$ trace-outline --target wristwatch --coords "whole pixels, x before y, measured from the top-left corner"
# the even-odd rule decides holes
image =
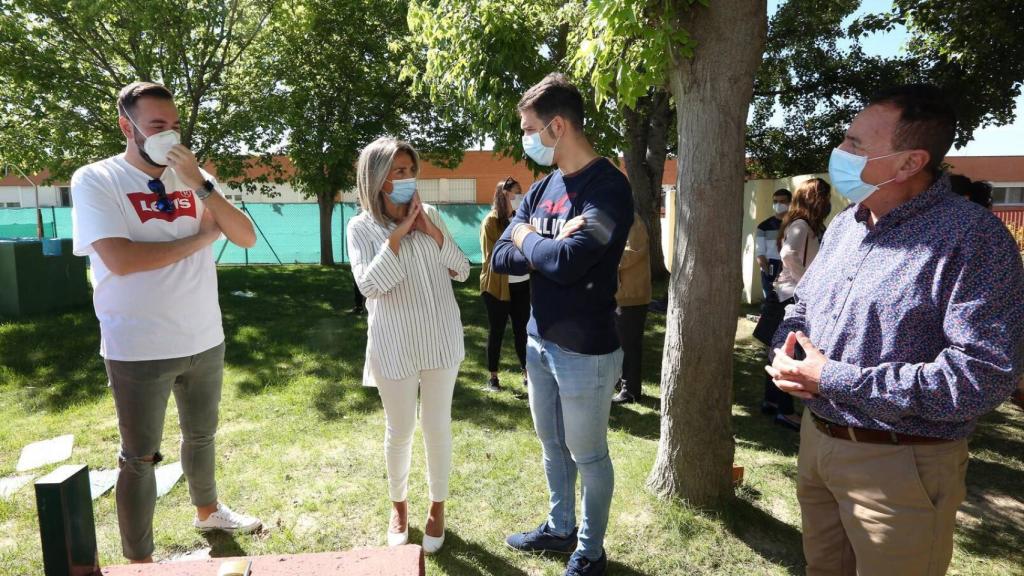
[[[199,188],[194,191],[195,193],[200,199],[205,201],[215,190],[215,186],[211,180],[207,179],[203,183]]]

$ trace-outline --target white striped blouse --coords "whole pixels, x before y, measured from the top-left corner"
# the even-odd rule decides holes
[[[347,242],[353,274],[360,291],[365,295],[368,314],[368,337],[363,379],[364,386],[376,386],[371,363],[379,375],[388,380],[406,379],[424,370],[455,367],[460,364],[465,357],[462,324],[449,270],[455,273],[454,280],[464,282],[469,274],[470,264],[450,235],[436,208],[423,203],[426,214],[444,235],[443,246],[439,248],[434,239],[422,232],[412,231],[403,238],[397,256],[389,247],[388,238],[397,225],[391,222],[382,226],[367,212],[361,212],[347,224]]]

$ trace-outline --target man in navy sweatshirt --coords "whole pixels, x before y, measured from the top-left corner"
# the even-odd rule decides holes
[[[618,266],[633,219],[632,193],[627,179],[610,161],[597,155],[583,132],[584,111],[581,93],[560,74],[551,74],[525,93],[518,105],[525,153],[542,167],[556,164],[558,168],[532,187],[493,251],[491,267],[500,274],[531,274],[532,313],[528,328],[527,366],[530,404],[536,432],[541,442],[550,498],[549,516],[537,529],[508,536],[507,544],[520,551],[571,553],[565,576],[604,575],[608,563],[603,547],[615,479],[606,441],[612,391],[620,372],[622,356],[615,325]],[[582,519],[577,531],[575,513],[575,488],[577,471],[582,478]]]

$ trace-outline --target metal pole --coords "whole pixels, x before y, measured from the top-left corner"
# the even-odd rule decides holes
[[[44,234],[43,227],[43,221],[41,209],[39,202],[39,192],[38,185],[33,182],[34,190],[34,200],[36,209],[37,229],[37,236],[40,240],[43,239]]]

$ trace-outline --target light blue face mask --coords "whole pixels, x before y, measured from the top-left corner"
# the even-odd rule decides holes
[[[868,184],[861,179],[861,174],[868,161],[894,156],[903,152],[902,151],[872,158],[856,155],[835,147],[831,154],[828,171],[833,187],[842,195],[847,198],[853,203],[859,203],[867,199],[882,186],[895,180],[895,178],[882,182],[876,185]]]
[[[539,165],[544,166],[552,166],[555,149],[560,139],[560,135],[553,146],[549,147],[544,145],[542,142],[540,133],[548,128],[554,119],[553,119],[539,131],[532,134],[524,134],[522,140],[524,151],[526,155]]]
[[[394,180],[391,181],[393,188],[392,192],[388,195],[388,199],[394,204],[403,205],[409,203],[415,194],[416,188],[416,178],[408,178],[410,179]]]

